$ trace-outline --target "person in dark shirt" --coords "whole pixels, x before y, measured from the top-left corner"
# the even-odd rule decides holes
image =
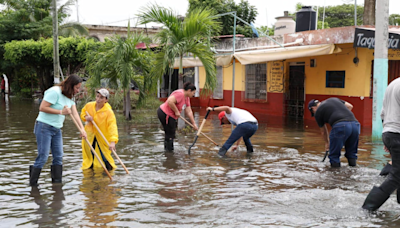
[[[358,143],[360,131],[360,125],[354,115],[351,111],[353,107],[350,103],[336,98],[330,98],[320,102],[318,100],[312,99],[308,104],[308,108],[312,116],[314,116],[321,131],[321,133],[325,142],[325,149],[329,152],[329,156],[331,167],[340,167],[341,148],[344,146],[346,151],[345,156],[348,160],[349,166],[356,166]],[[332,128],[328,137],[328,130],[326,125],[327,123],[331,125]]]

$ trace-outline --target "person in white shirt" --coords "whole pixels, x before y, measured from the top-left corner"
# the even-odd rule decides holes
[[[237,142],[235,146],[231,149],[236,150],[242,138],[245,143],[247,149],[247,153],[253,153],[253,147],[251,143],[250,139],[258,129],[258,122],[256,118],[249,112],[245,110],[237,108],[232,108],[228,106],[223,106],[219,107],[208,107],[207,110],[216,111],[220,112],[218,116],[221,124],[229,124],[231,123],[237,127],[232,131],[230,136],[224,144],[220,149],[218,153],[219,156],[224,156],[232,145]]]

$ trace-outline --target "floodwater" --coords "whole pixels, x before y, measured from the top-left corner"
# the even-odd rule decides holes
[[[39,105],[31,100],[6,99],[0,101],[0,227],[381,227],[400,227],[400,210],[394,193],[377,213],[368,213],[360,208],[372,185],[379,185],[385,178],[378,175],[380,170],[389,159],[389,155],[382,150],[382,144],[373,144],[370,139],[370,131],[363,129],[360,138],[358,167],[348,167],[346,159],[342,159],[342,168],[330,169],[328,159],[322,163],[324,145],[315,122],[284,121],[281,117],[256,116],[260,120],[259,129],[252,138],[255,150],[253,156],[247,156],[245,146],[241,146],[237,152],[228,152],[228,158],[220,158],[216,155],[218,148],[201,135],[191,150],[191,156],[187,156],[187,150],[193,141],[196,133],[179,133],[175,145],[175,153],[163,153],[163,132],[154,111],[148,113],[148,118],[140,124],[118,122],[120,140],[117,146],[117,152],[129,171],[128,176],[116,160],[118,169],[110,173],[114,179],[112,183],[102,170],[81,171],[81,142],[77,129],[68,117],[63,127],[64,151],[63,186],[51,185],[50,169],[51,157],[44,167],[39,180],[39,190],[28,187],[29,165],[33,164],[37,151],[33,128]],[[215,113],[207,119],[203,132],[220,144],[230,135],[230,126],[221,128]],[[196,121],[202,122],[205,113],[204,109],[194,109]]]

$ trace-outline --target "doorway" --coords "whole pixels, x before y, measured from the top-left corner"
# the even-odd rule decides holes
[[[304,89],[305,69],[304,63],[290,63],[289,70],[289,82],[288,89],[286,92],[286,99],[285,103],[286,109],[286,114],[289,118],[296,119],[303,119],[304,111],[304,107],[305,93]]]

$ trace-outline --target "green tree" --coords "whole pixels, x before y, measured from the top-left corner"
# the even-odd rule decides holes
[[[189,8],[188,12],[192,11],[193,9],[206,8],[213,10],[215,14],[221,14],[236,11],[236,15],[248,23],[254,22],[258,14],[257,10],[254,6],[250,5],[247,0],[241,0],[237,5],[234,0],[189,0]],[[216,20],[222,24],[222,30],[217,34],[212,35],[232,35],[234,26],[234,17],[231,15],[224,15]],[[253,33],[251,27],[236,19],[237,30],[236,34],[242,34],[248,37],[252,37]]]
[[[146,94],[153,92],[157,84],[157,80],[153,79],[150,71],[153,65],[151,62],[152,58],[152,52],[149,50],[140,50],[135,47],[140,43],[145,43],[148,45],[149,41],[147,37],[140,33],[131,33],[128,27],[128,35],[126,38],[117,36],[105,40],[104,44],[99,49],[89,53],[86,62],[88,71],[91,76],[89,80],[89,87],[94,88],[101,86],[101,79],[109,79],[110,85],[116,88],[123,88],[125,96],[124,101],[124,114],[126,119],[130,120],[131,116],[130,112],[131,108],[130,94],[131,82],[133,80],[138,84],[140,92],[139,99],[139,103],[143,102]]]
[[[43,91],[47,89],[53,85],[53,78],[51,74],[52,69],[53,43],[51,38],[46,39],[42,38],[36,41],[34,40],[11,41],[4,45],[4,51],[5,49],[4,57],[10,65],[10,68],[16,69],[28,67],[35,72],[35,77],[37,77],[40,88]],[[91,39],[87,39],[82,37],[69,37],[67,38],[60,38],[59,44],[60,50],[60,58],[62,66],[66,69],[72,69],[71,73],[77,72],[82,68],[88,52],[99,48],[102,44]],[[16,78],[23,73],[14,69]],[[31,72],[29,71],[24,69],[24,72]]]
[[[273,27],[263,26],[262,26],[256,29],[264,33],[269,36],[273,36],[274,35],[275,25],[271,26]]]
[[[203,65],[206,72],[206,80],[203,92],[208,92],[213,90],[216,85],[216,62],[214,54],[210,47],[208,39],[213,29],[219,28],[218,23],[210,10],[202,8],[197,8],[189,11],[186,17],[182,20],[171,10],[154,4],[143,8],[140,16],[142,24],[153,22],[159,23],[163,25],[164,29],[157,34],[156,37],[163,48],[156,54],[155,64],[154,69],[158,69],[155,73],[159,79],[165,73],[168,68],[172,68],[176,58],[179,58],[179,88],[183,88],[183,73],[182,60],[185,55],[190,53],[194,56],[199,58]]]
[[[324,28],[329,28],[349,26],[354,26],[354,4],[341,4],[343,5],[331,6],[326,6],[325,11]],[[360,25],[362,24],[363,18],[364,7],[357,4],[357,24]],[[318,23],[317,28],[320,29],[322,28],[323,14],[323,6],[319,6],[318,9]],[[300,10],[304,5],[301,3],[296,3],[296,12]],[[296,13],[289,14],[296,20]],[[313,9],[315,11],[317,10],[317,6],[314,6]]]
[[[391,14],[389,17],[389,25],[396,26],[400,25],[400,14]]]

